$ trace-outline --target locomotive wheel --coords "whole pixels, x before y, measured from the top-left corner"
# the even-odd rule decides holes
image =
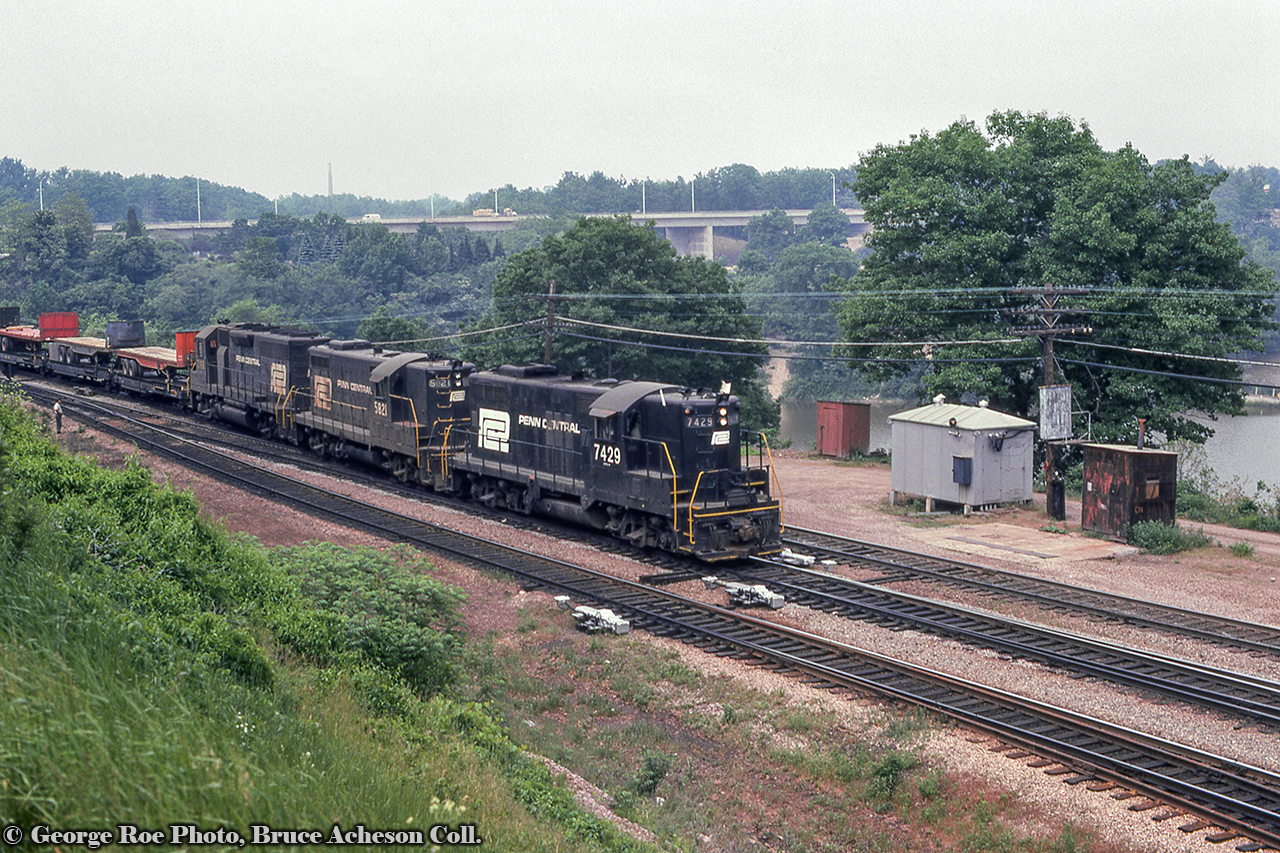
[[[525,514],[529,514],[531,502],[529,490],[524,488],[514,488],[508,496],[508,506],[512,509]]]
[[[391,462],[391,472],[401,483],[407,483],[416,479],[417,475],[417,466],[414,461],[404,456],[395,456]]]
[[[676,532],[670,525],[670,523],[664,520],[660,526],[657,537],[657,545],[662,550],[673,553],[677,552],[678,540]]]

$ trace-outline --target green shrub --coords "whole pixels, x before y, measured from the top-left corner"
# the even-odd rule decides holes
[[[273,550],[270,563],[299,580],[303,595],[336,622],[342,651],[356,651],[379,664],[428,696],[456,683],[462,652],[460,609],[464,593],[430,576],[433,567],[419,554],[405,547],[381,551],[370,548],[347,549],[325,543]]]
[[[645,756],[642,765],[632,782],[630,788],[640,795],[645,796],[652,795],[670,770],[671,760],[669,756],[659,753],[650,753]]]
[[[1158,521],[1140,521],[1130,526],[1128,542],[1146,552],[1159,555],[1167,555],[1189,550],[1211,544],[1212,539],[1201,530],[1191,532],[1185,531],[1176,525],[1167,525]]]
[[[913,755],[896,750],[891,752],[872,770],[871,779],[867,793],[869,799],[878,803],[887,803],[892,797],[899,785],[905,772],[919,763]]]

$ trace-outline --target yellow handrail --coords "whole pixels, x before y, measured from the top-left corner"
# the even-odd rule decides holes
[[[691,546],[694,541],[694,508],[696,504],[696,496],[700,487],[700,483],[705,471],[699,471],[689,502],[689,521],[688,538]]]
[[[768,456],[770,472],[770,478],[773,484],[773,490],[775,495],[779,513],[779,532],[785,531],[785,520],[784,497],[781,487],[780,482],[777,477],[777,470],[773,463],[771,451],[766,435],[759,433],[764,444],[765,449]]]
[[[453,428],[453,424],[451,422],[445,429],[442,444],[440,449],[441,457],[441,478],[447,483],[450,456],[449,451],[449,446],[450,434]]]
[[[678,503],[677,474],[667,445],[665,441],[658,442],[662,447],[672,474],[672,520],[673,530],[679,531],[678,508]]]

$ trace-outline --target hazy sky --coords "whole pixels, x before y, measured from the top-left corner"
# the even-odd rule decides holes
[[[565,171],[671,180],[739,162],[761,169],[848,166],[876,145],[1008,109],[1064,115],[1087,123],[1108,150],[1131,143],[1151,160],[1185,155],[1230,166],[1280,165],[1280,3],[1270,0],[1026,0],[718,2],[523,0],[401,2],[346,0],[100,3],[83,0],[7,0],[0,20],[0,152],[36,169],[78,168],[134,174],[192,175],[267,195],[324,194],[331,162],[335,191],[393,199],[463,195],[511,183],[520,188],[553,186]]]

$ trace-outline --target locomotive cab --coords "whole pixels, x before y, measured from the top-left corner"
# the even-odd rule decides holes
[[[781,510],[767,464],[744,467],[737,399],[662,383],[563,376],[547,365],[505,366],[471,375],[471,429],[458,431],[448,440],[454,451],[449,458],[458,491],[490,506],[540,513],[595,527],[640,546],[691,554],[703,560],[725,560],[780,550]]]
[[[781,502],[775,499],[770,466],[766,463],[767,449],[762,436],[741,430],[738,397],[665,387],[648,390],[628,408],[606,420],[618,424],[626,477],[635,488],[635,477],[663,483],[669,491],[676,550],[690,551],[707,560],[729,559],[774,552],[780,548]]]

